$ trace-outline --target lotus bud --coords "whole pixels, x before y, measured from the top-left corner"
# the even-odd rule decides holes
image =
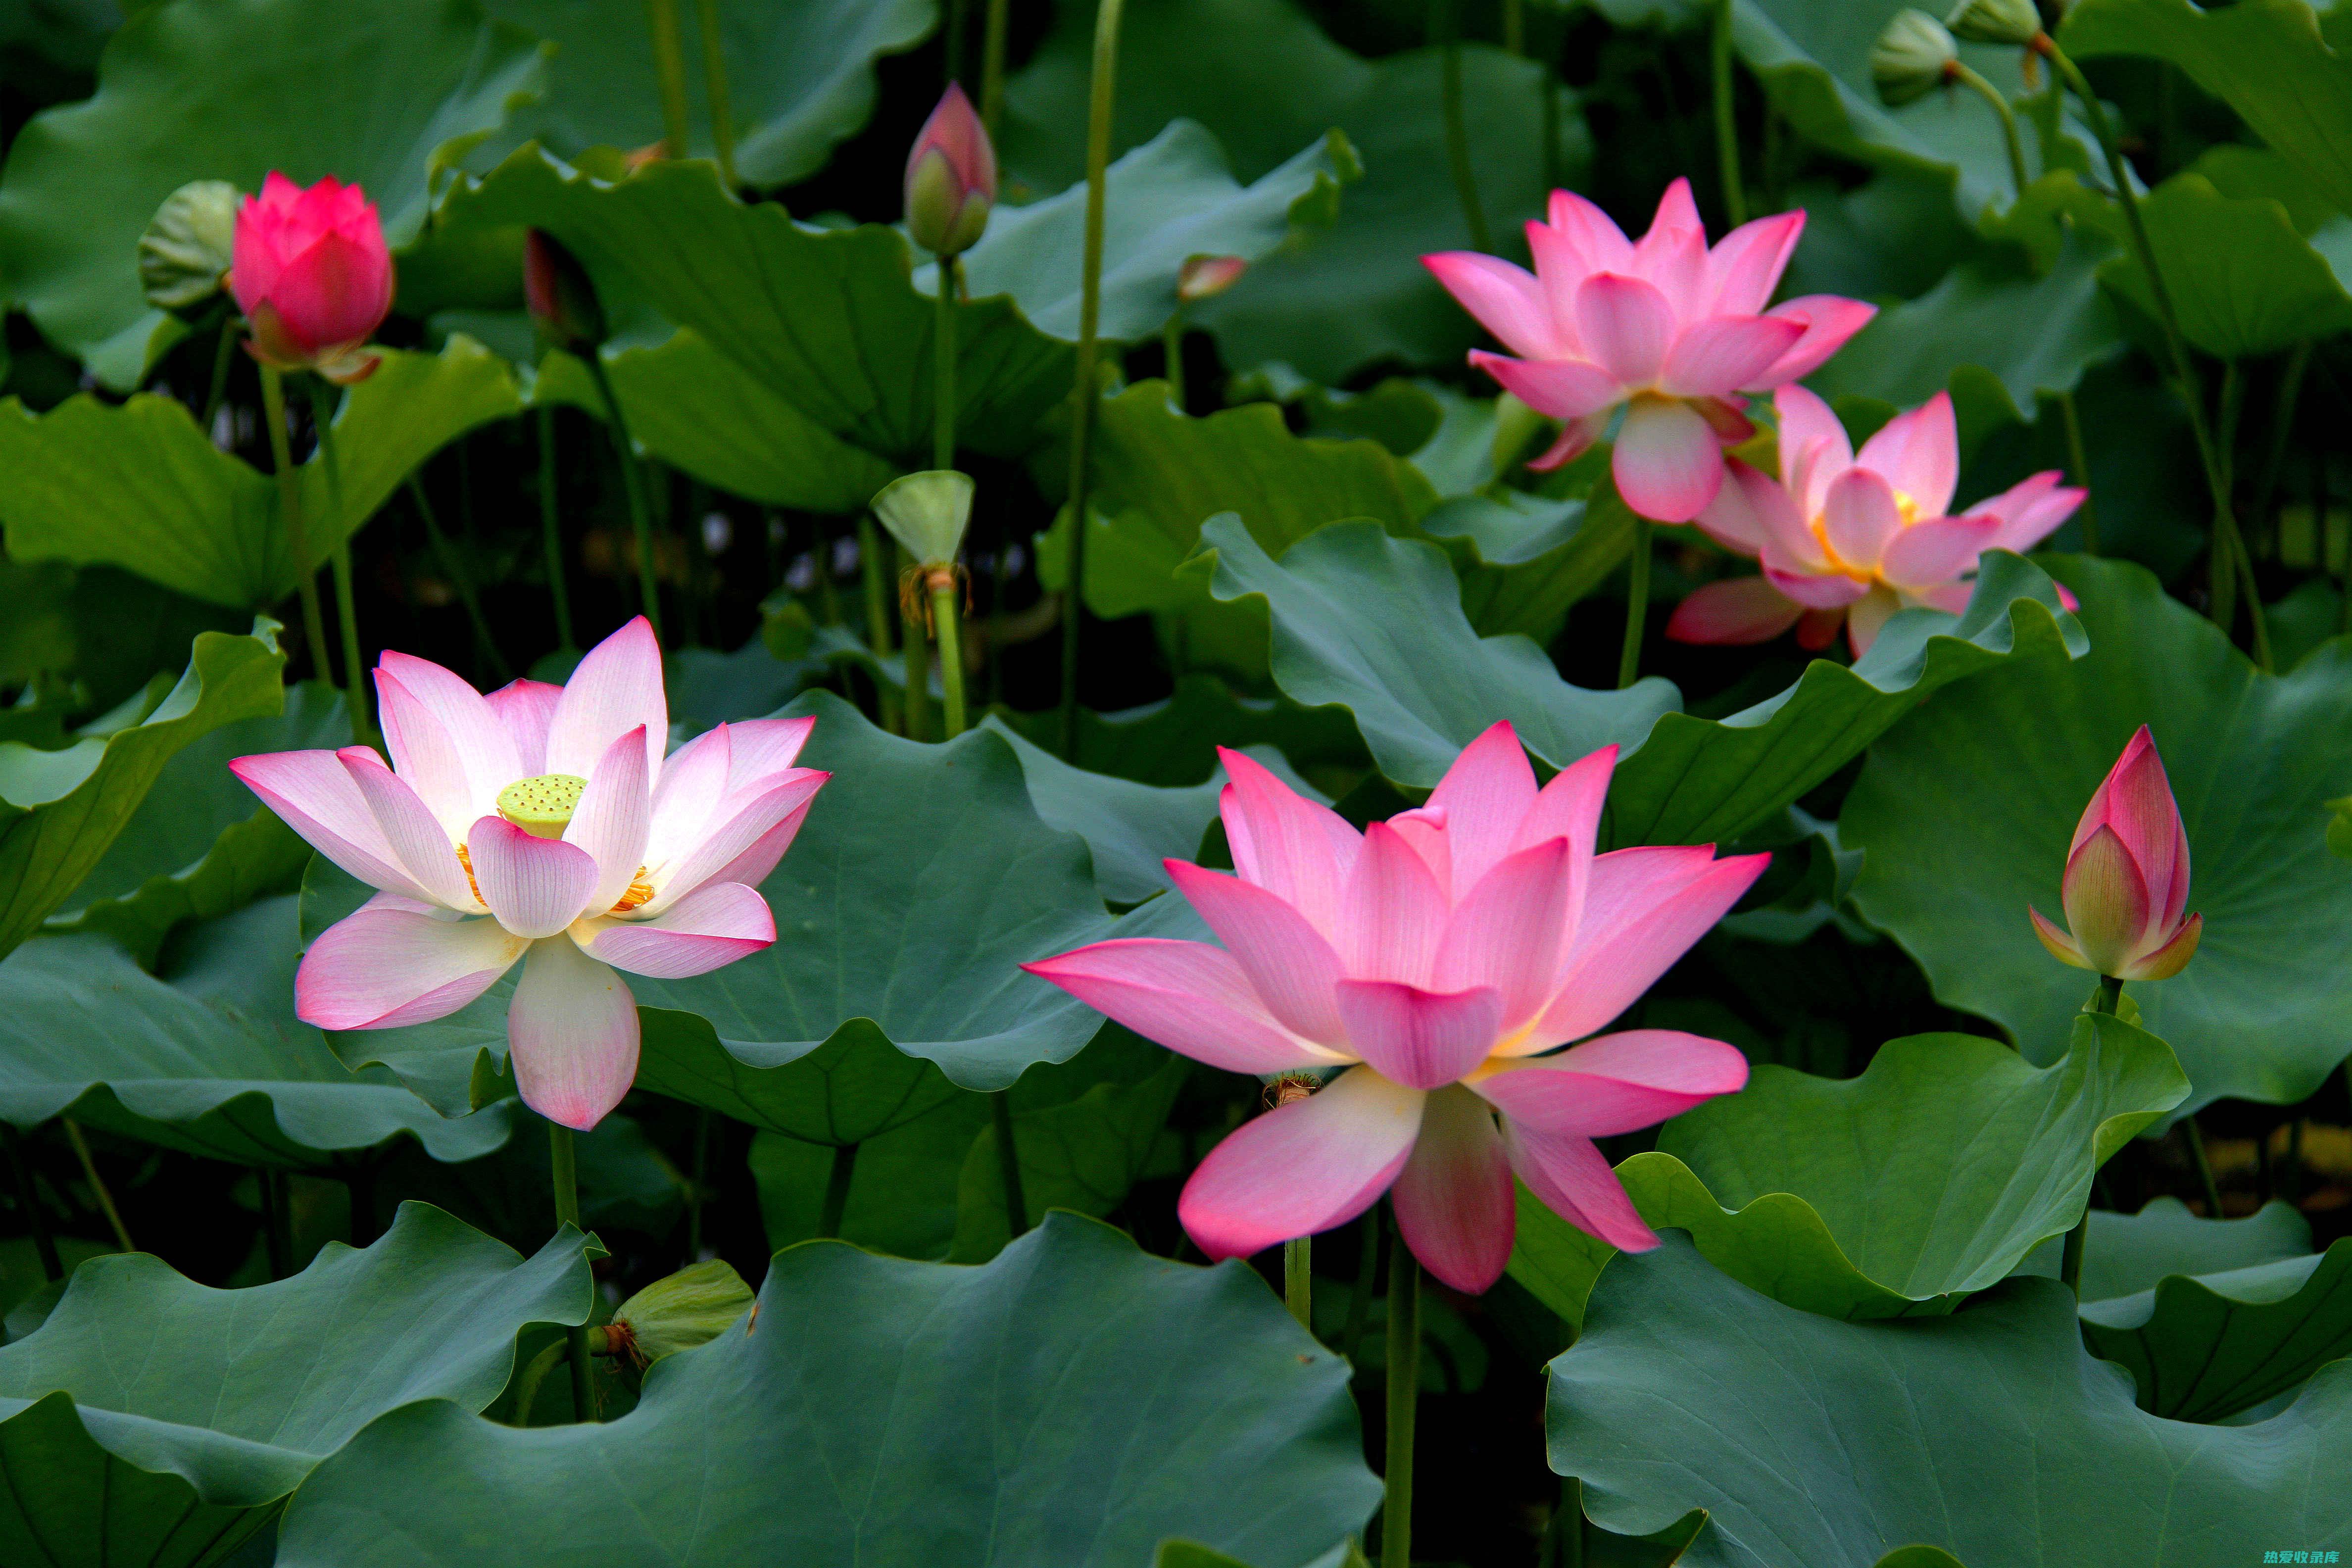
[[[1957,45],[1948,28],[1930,16],[1917,9],[1904,9],[1891,19],[1872,47],[1870,60],[1872,77],[1881,100],[1889,107],[1900,107],[1921,99],[1948,80],[1958,61]]]
[[[2202,932],[2201,914],[2183,915],[2190,880],[2189,853],[2177,805],[2147,728],[2143,725],[2093,795],[2075,830],[2062,883],[2062,900],[2069,929],[2061,931],[2036,910],[2028,910],[2036,931],[2047,949],[2063,963],[2119,980],[2162,980],[2178,973],[2193,956]]]
[[[394,295],[394,271],[376,208],[358,184],[344,184],[329,175],[306,189],[272,171],[257,197],[245,197],[236,213],[230,287],[251,329],[250,350],[258,360],[281,371],[312,371],[341,385],[371,375],[382,357],[367,350],[367,340],[387,315]]]
[[[138,268],[143,292],[151,306],[176,312],[191,311],[209,303],[221,293],[233,263],[239,191],[226,181],[194,181],[178,188],[160,205],[138,245]]]
[[[752,1305],[755,1294],[724,1260],[712,1259],[693,1265],[647,1286],[621,1304],[612,1322],[602,1329],[602,1353],[628,1357],[640,1367],[712,1341],[730,1328]]]
[[[940,257],[960,254],[978,241],[986,227],[997,190],[996,158],[986,131],[960,86],[951,82],[911,147],[905,171],[906,226],[916,244]]]
[[[1962,0],[1947,17],[1947,26],[1958,38],[1972,42],[2023,47],[2030,44],[2043,32],[2040,14],[2032,0]]]
[[[527,228],[524,238],[524,282],[526,300],[531,316],[550,343],[583,358],[604,342],[608,333],[605,319],[592,281],[575,256],[558,240],[539,228]]]
[[[1188,258],[1181,266],[1176,291],[1180,301],[1188,304],[1212,299],[1224,292],[1239,280],[1249,265],[1242,257],[1197,254]]]
[[[871,504],[879,520],[920,567],[930,568],[951,565],[958,552],[969,521],[974,489],[971,478],[953,469],[919,471],[893,481],[876,495]]]

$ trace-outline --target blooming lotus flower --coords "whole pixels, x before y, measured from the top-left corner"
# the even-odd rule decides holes
[[[2190,883],[2190,857],[2176,802],[2148,729],[2143,724],[2091,798],[2073,837],[2062,885],[2062,900],[2071,935],[2029,906],[2034,930],[2046,948],[2064,963],[2120,980],[2162,980],[2177,974],[2193,956],[2201,936],[2202,914],[2182,916]]]
[[[1592,752],[1540,789],[1507,721],[1468,746],[1424,805],[1358,832],[1241,753],[1221,752],[1230,778],[1220,804],[1238,876],[1169,859],[1167,873],[1224,945],[1146,938],[1108,940],[1025,967],[1138,1032],[1212,1067],[1255,1074],[1338,1071],[1318,1092],[1249,1121],[1209,1154],[1187,1184],[1178,1210],[1188,1233],[1213,1259],[1242,1255],[1345,1223],[1388,1193],[1402,1237],[1431,1272],[1455,1289],[1483,1292],[1501,1275],[1514,1242],[1514,1171],[1554,1211],[1586,1232],[1628,1250],[1656,1244],[1593,1139],[1650,1125],[1746,1082],[1747,1064],[1733,1046],[1671,1030],[1637,1029],[1584,1040],[1622,1013],[1749,888],[1769,856],[1715,859],[1711,845],[1592,852],[1616,748]]]
[[[997,161],[988,133],[960,85],[951,81],[910,148],[904,178],[905,221],[916,244],[938,256],[957,255],[975,244],[984,232],[997,192]]]
[[[296,974],[297,1016],[326,1030],[387,1028],[437,1020],[476,999],[520,959],[525,964],[508,1015],[511,1059],[522,1100],[552,1121],[584,1131],[617,1105],[635,1077],[640,1037],[633,996],[615,969],[667,979],[699,974],[760,950],[775,940],[772,912],[755,888],[786,850],[827,773],[793,766],[814,719],[723,723],[664,758],[667,720],[658,645],[642,616],[589,651],[564,687],[521,679],[487,696],[438,664],[387,651],[374,675],[392,767],[367,746],[243,756],[229,765],[289,826],[334,863],[381,891],[311,944]]]
[[[376,210],[358,184],[344,185],[329,175],[306,190],[272,171],[258,197],[247,197],[237,211],[230,287],[251,328],[251,351],[264,363],[281,370],[311,370],[341,384],[356,382],[373,373],[381,356],[365,352],[366,341],[385,318],[394,298],[394,272]]]
[[[1614,409],[1629,405],[1612,457],[1621,496],[1637,513],[1664,521],[1688,521],[1710,503],[1723,481],[1722,449],[1752,435],[1742,393],[1769,391],[1811,373],[1873,317],[1874,306],[1833,296],[1809,296],[1765,310],[1804,225],[1801,209],[1741,226],[1710,251],[1685,179],[1667,189],[1645,237],[1631,243],[1599,207],[1569,191],[1552,193],[1548,222],[1527,225],[1535,274],[1485,253],[1454,252],[1423,258],[1443,286],[1517,358],[1475,350],[1469,358],[1529,406],[1566,424],[1560,438],[1530,467],[1550,468],[1577,457],[1605,431]]]
[[[1889,616],[1901,607],[1923,605],[1958,613],[1968,604],[1979,555],[1985,549],[2030,550],[2074,513],[2086,491],[2061,485],[2057,470],[2040,472],[1958,516],[1947,516],[1958,469],[1956,425],[1946,393],[1887,422],[1855,456],[1841,422],[1822,400],[1801,386],[1777,392],[1780,480],[1732,458],[1730,481],[1696,521],[1726,549],[1762,560],[1762,575],[1709,584],[1685,599],[1668,623],[1668,637],[1690,643],[1735,644],[1764,641],[1797,624],[1803,647],[1824,647],[1843,623],[1855,655],[1865,652]]]

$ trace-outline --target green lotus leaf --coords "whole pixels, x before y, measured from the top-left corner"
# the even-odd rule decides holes
[[[594,1295],[582,1235],[567,1228],[529,1260],[433,1206],[410,1202],[383,1237],[363,1251],[331,1243],[299,1276],[240,1290],[217,1290],[194,1283],[145,1254],[99,1258],[83,1264],[38,1331],[0,1351],[0,1458],[17,1483],[0,1491],[0,1556],[12,1563],[135,1563],[170,1568],[216,1564],[266,1524],[315,1466],[382,1413],[420,1401],[455,1412],[486,1407],[509,1382],[517,1333],[530,1324],[583,1322]]]
[[[1244,1560],[1301,1564],[1361,1528],[1379,1494],[1364,1466],[1345,1363],[1307,1337],[1245,1268],[1192,1268],[1148,1256],[1107,1226],[1059,1214],[980,1268],[882,1259],[837,1242],[806,1244],[777,1255],[747,1321],[707,1345],[653,1367],[636,1408],[625,1421],[520,1432],[479,1420],[447,1402],[424,1401],[381,1419],[313,1474],[286,1515],[278,1543],[278,1568],[455,1568],[493,1557],[514,1567],[630,1568],[654,1558],[693,1568],[760,1561],[971,1563],[1011,1559],[1089,1568],[1142,1563],[1164,1538],[1186,1537]]]
[[[1159,1058],[1154,1070],[1138,1081],[1099,1083],[1074,1100],[1015,1113],[1013,1144],[1021,1165],[1024,1213],[1032,1226],[1042,1223],[1049,1210],[1065,1209],[1098,1217],[1112,1214],[1147,1169],[1175,1100],[1194,1064],[1173,1052],[1151,1051]],[[982,1127],[967,1153],[959,1178],[957,1225],[949,1258],[953,1262],[978,1262],[997,1255],[1008,1243],[1006,1201],[995,1130]]]
[[[1702,1506],[1711,1518],[1685,1562],[1729,1568],[1874,1563],[1895,1546],[1929,1544],[1969,1564],[2072,1562],[2095,1568],[2206,1568],[2263,1541],[2331,1542],[2352,1531],[2352,1502],[2337,1488],[2291,1484],[2281,1468],[2326,1474],[2352,1457],[2352,1366],[2323,1370],[2290,1408],[2260,1426],[2234,1430],[2175,1423],[2134,1408],[2127,1382],[2083,1349],[2071,1295],[2053,1280],[2004,1282],[1950,1317],[1846,1323],[1775,1303],[1710,1267],[1683,1237],[1669,1235],[1656,1251],[1614,1259],[1594,1289],[1581,1340],[1550,1365],[1549,1426],[1552,1468],[1584,1479],[1587,1512],[1612,1530],[1642,1531]]]
[[[106,47],[94,97],[38,114],[12,144],[0,204],[0,260],[13,301],[27,310],[48,340],[80,358],[108,387],[128,392],[182,329],[145,303],[136,268],[136,244],[163,198],[192,179],[222,179],[254,192],[273,169],[305,185],[329,174],[364,186],[395,249],[414,240],[425,220],[432,170],[499,124],[509,107],[540,85],[541,49],[526,34],[488,20],[473,0],[388,0],[359,5],[334,0],[259,0],[236,5],[140,6]]]
[[[14,559],[120,566],[190,597],[236,609],[265,610],[293,593],[301,574],[280,523],[276,479],[215,447],[176,398],[140,393],[120,405],[79,395],[44,415],[30,414],[14,397],[0,405],[0,514]],[[417,465],[465,432],[516,412],[520,401],[510,367],[475,342],[459,336],[436,355],[386,351],[376,373],[350,390],[334,424],[341,499],[315,453],[300,466],[304,515],[313,572],[367,520]]]
[[[2340,1003],[2352,953],[2352,881],[2322,848],[2328,800],[2352,792],[2352,644],[2327,643],[2284,678],[2263,674],[2201,616],[2168,596],[2148,573],[2127,563],[2057,556],[2049,570],[2077,595],[2092,651],[2077,661],[2020,662],[1951,689],[1879,740],[1840,815],[1841,840],[1866,854],[1853,898],[1862,914],[1919,960],[1940,1000],[1998,1022],[2037,1058],[2064,1034],[2088,991],[2087,976],[2053,962],[2031,933],[2028,904],[2056,919],[2065,855],[2083,806],[2139,724],[2149,723],[2182,814],[2195,872],[2189,907],[2204,914],[2206,934],[2191,965],[2173,980],[2131,986],[2147,1027],[2172,1044],[2194,1087],[2181,1114],[2227,1095],[2284,1105],[2305,1099],[2345,1056]]]
[[[2326,258],[2305,238],[2285,206],[2269,196],[2226,197],[2203,174],[2187,171],[2166,181],[2141,202],[2141,212],[2183,335],[2202,351],[2230,361],[2270,353],[2352,327],[2352,296]],[[2100,269],[2102,278],[2154,319],[2155,302],[2143,268],[2128,253],[2115,256]]]

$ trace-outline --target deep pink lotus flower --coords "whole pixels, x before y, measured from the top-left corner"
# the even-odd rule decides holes
[[[703,973],[768,946],[776,935],[771,911],[756,889],[788,848],[826,773],[793,766],[814,719],[722,723],[664,758],[667,722],[660,654],[649,625],[638,616],[587,654],[564,687],[520,679],[486,697],[442,666],[390,651],[374,672],[392,768],[367,746],[246,756],[229,764],[240,778],[323,856],[382,891],[310,945],[296,975],[297,1015],[326,1030],[387,1028],[437,1020],[476,999],[521,958],[526,963],[508,1016],[511,1058],[523,1100],[553,1121],[592,1128],[621,1100],[635,1075],[640,1034],[632,994],[614,969],[667,979]]]
[[[345,185],[328,175],[305,191],[277,172],[270,173],[258,197],[246,197],[236,213],[231,289],[250,326],[252,353],[280,371],[310,370],[341,384],[356,382],[373,373],[381,355],[366,353],[365,343],[388,313],[394,292],[394,269],[375,208],[358,184]]]
[[[960,254],[978,241],[986,227],[997,192],[997,162],[987,131],[959,84],[950,82],[910,149],[903,180],[906,220],[914,243],[939,256]]]
[[[1631,243],[1598,206],[1567,190],[1551,194],[1549,222],[1527,226],[1536,273],[1480,252],[1444,253],[1423,258],[1443,285],[1517,358],[1475,350],[1469,358],[1529,406],[1566,424],[1559,440],[1530,466],[1548,469],[1575,458],[1603,434],[1616,407],[1630,404],[1612,457],[1619,493],[1636,512],[1662,521],[1689,521],[1709,503],[1723,482],[1722,449],[1752,435],[1742,394],[1770,390],[1811,373],[1873,317],[1874,306],[1834,296],[1809,296],[1765,309],[1804,225],[1802,210],[1748,222],[1710,250],[1685,179],[1667,189],[1645,237]]]
[[[1956,613],[1966,607],[1983,550],[2030,550],[2066,520],[2083,500],[2085,490],[2062,485],[2056,469],[2038,473],[1958,516],[1947,516],[1958,470],[1957,434],[1950,397],[1944,393],[1887,422],[1855,455],[1840,420],[1822,400],[1801,386],[1786,386],[1776,394],[1780,476],[1779,482],[1735,458],[1730,479],[1696,521],[1725,548],[1762,561],[1762,575],[1710,583],[1685,598],[1668,623],[1667,636],[1689,643],[1736,644],[1765,641],[1796,625],[1803,647],[1825,647],[1843,623],[1856,656],[1867,649],[1887,619],[1900,607],[1925,605]]]
[[[2201,936],[2202,914],[2183,915],[2190,883],[2190,856],[2177,804],[2147,727],[2143,724],[2091,798],[2074,835],[2062,884],[2062,900],[2072,935],[2028,906],[2035,931],[2051,953],[2073,966],[2123,980],[2162,980],[2179,973],[2193,956]]]
[[[1540,790],[1511,725],[1500,722],[1466,748],[1425,805],[1358,832],[1241,753],[1222,752],[1231,780],[1220,804],[1238,877],[1170,859],[1167,872],[1224,945],[1158,939],[1114,939],[1024,966],[1136,1031],[1208,1065],[1256,1075],[1342,1069],[1318,1091],[1248,1121],[1209,1154],[1183,1190],[1179,1217],[1210,1258],[1237,1257],[1345,1223],[1388,1193],[1405,1240],[1434,1276],[1461,1291],[1484,1291],[1501,1275],[1514,1242],[1514,1170],[1544,1202],[1579,1228],[1629,1250],[1656,1243],[1592,1139],[1650,1125],[1745,1083],[1748,1066],[1733,1046],[1665,1029],[1622,1031],[1558,1051],[1612,1021],[1741,896],[1769,860],[1766,854],[1716,860],[1711,845],[1592,852],[1616,748],[1582,758]]]

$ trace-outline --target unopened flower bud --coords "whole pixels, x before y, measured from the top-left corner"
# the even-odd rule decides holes
[[[1899,11],[1888,23],[1872,47],[1870,64],[1873,79],[1881,100],[1889,107],[1901,107],[1925,96],[1948,81],[1958,58],[1957,45],[1950,31],[1934,17],[1916,8]]]
[[[1973,42],[2022,47],[2031,43],[2042,32],[2041,17],[2033,0],[1962,0],[1947,17],[1947,26],[1958,38]]]
[[[730,1329],[753,1303],[755,1294],[724,1260],[712,1259],[691,1266],[646,1287],[621,1304],[604,1333],[605,1353],[628,1354],[642,1366],[710,1342]]]
[[[138,244],[138,270],[148,303],[165,310],[186,311],[205,306],[219,295],[233,263],[239,191],[226,181],[194,181],[176,189],[159,207]]]
[[[524,281],[527,304],[535,322],[551,343],[579,356],[593,352],[607,336],[606,321],[593,287],[583,267],[565,246],[541,229],[525,230]]]
[[[918,564],[926,567],[953,563],[969,521],[974,488],[972,479],[960,471],[944,469],[916,472],[893,481],[876,495],[871,504],[878,519]]]
[[[2090,800],[2075,831],[2062,880],[2062,902],[2069,926],[2063,931],[2028,906],[2034,929],[2049,951],[2065,963],[2122,980],[2161,980],[2178,973],[2193,956],[2201,936],[2202,916],[2185,911],[2189,885],[2189,852],[2179,810],[2147,728],[2142,726]]]
[[[984,127],[960,86],[951,82],[911,147],[905,171],[905,206],[907,227],[916,244],[938,256],[958,255],[977,242],[985,229],[997,191],[996,157]]]
[[[1196,254],[1188,258],[1181,266],[1176,290],[1181,302],[1189,304],[1213,298],[1224,292],[1239,280],[1247,268],[1248,262],[1241,257]]]

